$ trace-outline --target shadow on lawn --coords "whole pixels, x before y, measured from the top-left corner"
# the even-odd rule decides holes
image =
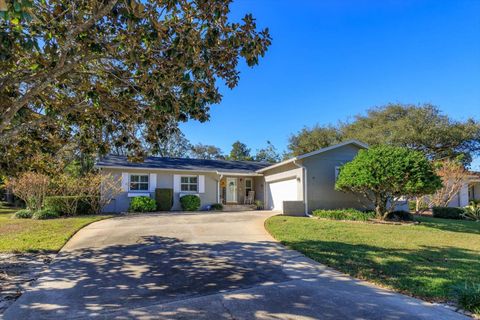
[[[449,299],[452,286],[467,280],[480,281],[480,252],[453,247],[443,248],[432,246],[424,246],[418,250],[387,249],[374,246],[345,244],[347,243],[324,241],[303,241],[291,242],[287,241],[283,243],[291,248],[304,253],[309,257],[333,268],[361,279],[372,280],[392,287],[415,296],[438,301]]]
[[[438,229],[445,231],[465,233],[480,234],[480,222],[460,220],[449,219],[445,219],[429,217],[416,217],[416,220],[420,222],[422,226]]]

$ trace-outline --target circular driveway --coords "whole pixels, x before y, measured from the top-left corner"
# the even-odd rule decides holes
[[[173,213],[126,216],[97,222],[81,230],[65,246],[45,274],[40,277],[33,289],[27,292],[10,307],[4,315],[6,319],[77,319],[97,317],[103,319],[396,319],[465,319],[461,315],[447,309],[382,289],[331,270],[294,251],[288,250],[273,240],[263,227],[265,219],[275,213],[265,211],[246,212],[198,213]]]

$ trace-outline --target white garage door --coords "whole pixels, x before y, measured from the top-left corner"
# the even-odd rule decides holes
[[[298,200],[297,189],[297,184],[298,184],[296,179],[290,179],[288,180],[284,180],[277,182],[273,182],[268,184],[269,205],[270,209],[275,210],[283,210],[283,201],[293,201]]]

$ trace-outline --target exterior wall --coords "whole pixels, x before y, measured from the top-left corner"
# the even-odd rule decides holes
[[[254,180],[255,200],[259,200],[260,201],[265,205],[265,195],[264,197],[265,191],[265,180],[263,176],[261,177],[255,177]]]
[[[201,193],[193,193],[198,194],[201,200],[201,209],[205,209],[206,206],[217,202],[217,181],[218,177],[215,173],[193,172],[162,171],[160,170],[126,169],[115,169],[103,168],[102,172],[112,174],[121,184],[122,177],[122,173],[128,172],[128,173],[151,174],[156,174],[156,188],[169,188],[173,189],[173,185],[174,175],[203,175],[205,178],[205,192]],[[109,205],[104,208],[104,212],[123,212],[127,211],[129,206],[131,197],[127,196],[137,193],[140,195],[147,193],[150,197],[154,198],[154,190],[152,191],[122,191]],[[174,204],[171,210],[181,210],[179,199],[180,193],[188,193],[186,192],[174,192]]]
[[[267,192],[264,196],[265,201],[264,201],[266,209],[271,209],[272,204],[271,201],[271,196],[268,192],[268,183],[271,183],[283,180],[291,179],[293,178],[297,180],[297,199],[303,200],[303,169],[299,167],[292,163],[287,163],[287,164],[268,170],[263,173],[264,175],[265,185]]]
[[[340,192],[334,189],[336,180],[336,167],[339,167],[353,159],[361,148],[350,144],[316,155],[303,159],[302,163],[307,169],[307,189],[308,211],[310,212],[316,209],[326,209],[349,208],[365,209],[362,197],[349,193]]]

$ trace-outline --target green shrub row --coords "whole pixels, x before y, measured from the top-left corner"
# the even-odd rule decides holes
[[[200,198],[196,195],[185,195],[181,197],[180,198],[180,203],[183,211],[198,211],[201,205],[201,201]]]
[[[312,212],[313,216],[321,218],[336,220],[345,220],[362,221],[366,221],[375,217],[375,213],[370,211],[364,212],[354,209],[327,210],[318,209]]]
[[[463,219],[464,210],[463,208],[453,207],[433,207],[432,210],[433,217],[437,218],[452,219]]]
[[[63,216],[84,215],[93,214],[95,213],[91,205],[91,200],[89,197],[81,196],[50,196],[45,198],[44,203],[44,209],[54,211]]]
[[[49,209],[44,209],[34,212],[28,209],[24,209],[17,211],[13,216],[13,218],[18,219],[38,219],[36,220],[52,219],[60,217],[60,214],[56,211]]]
[[[147,196],[136,196],[138,197],[133,197],[130,202],[129,212],[152,212],[157,210],[157,204],[155,200]]]
[[[215,203],[210,206],[210,210],[215,211],[219,211],[223,210],[223,205],[219,203]]]

